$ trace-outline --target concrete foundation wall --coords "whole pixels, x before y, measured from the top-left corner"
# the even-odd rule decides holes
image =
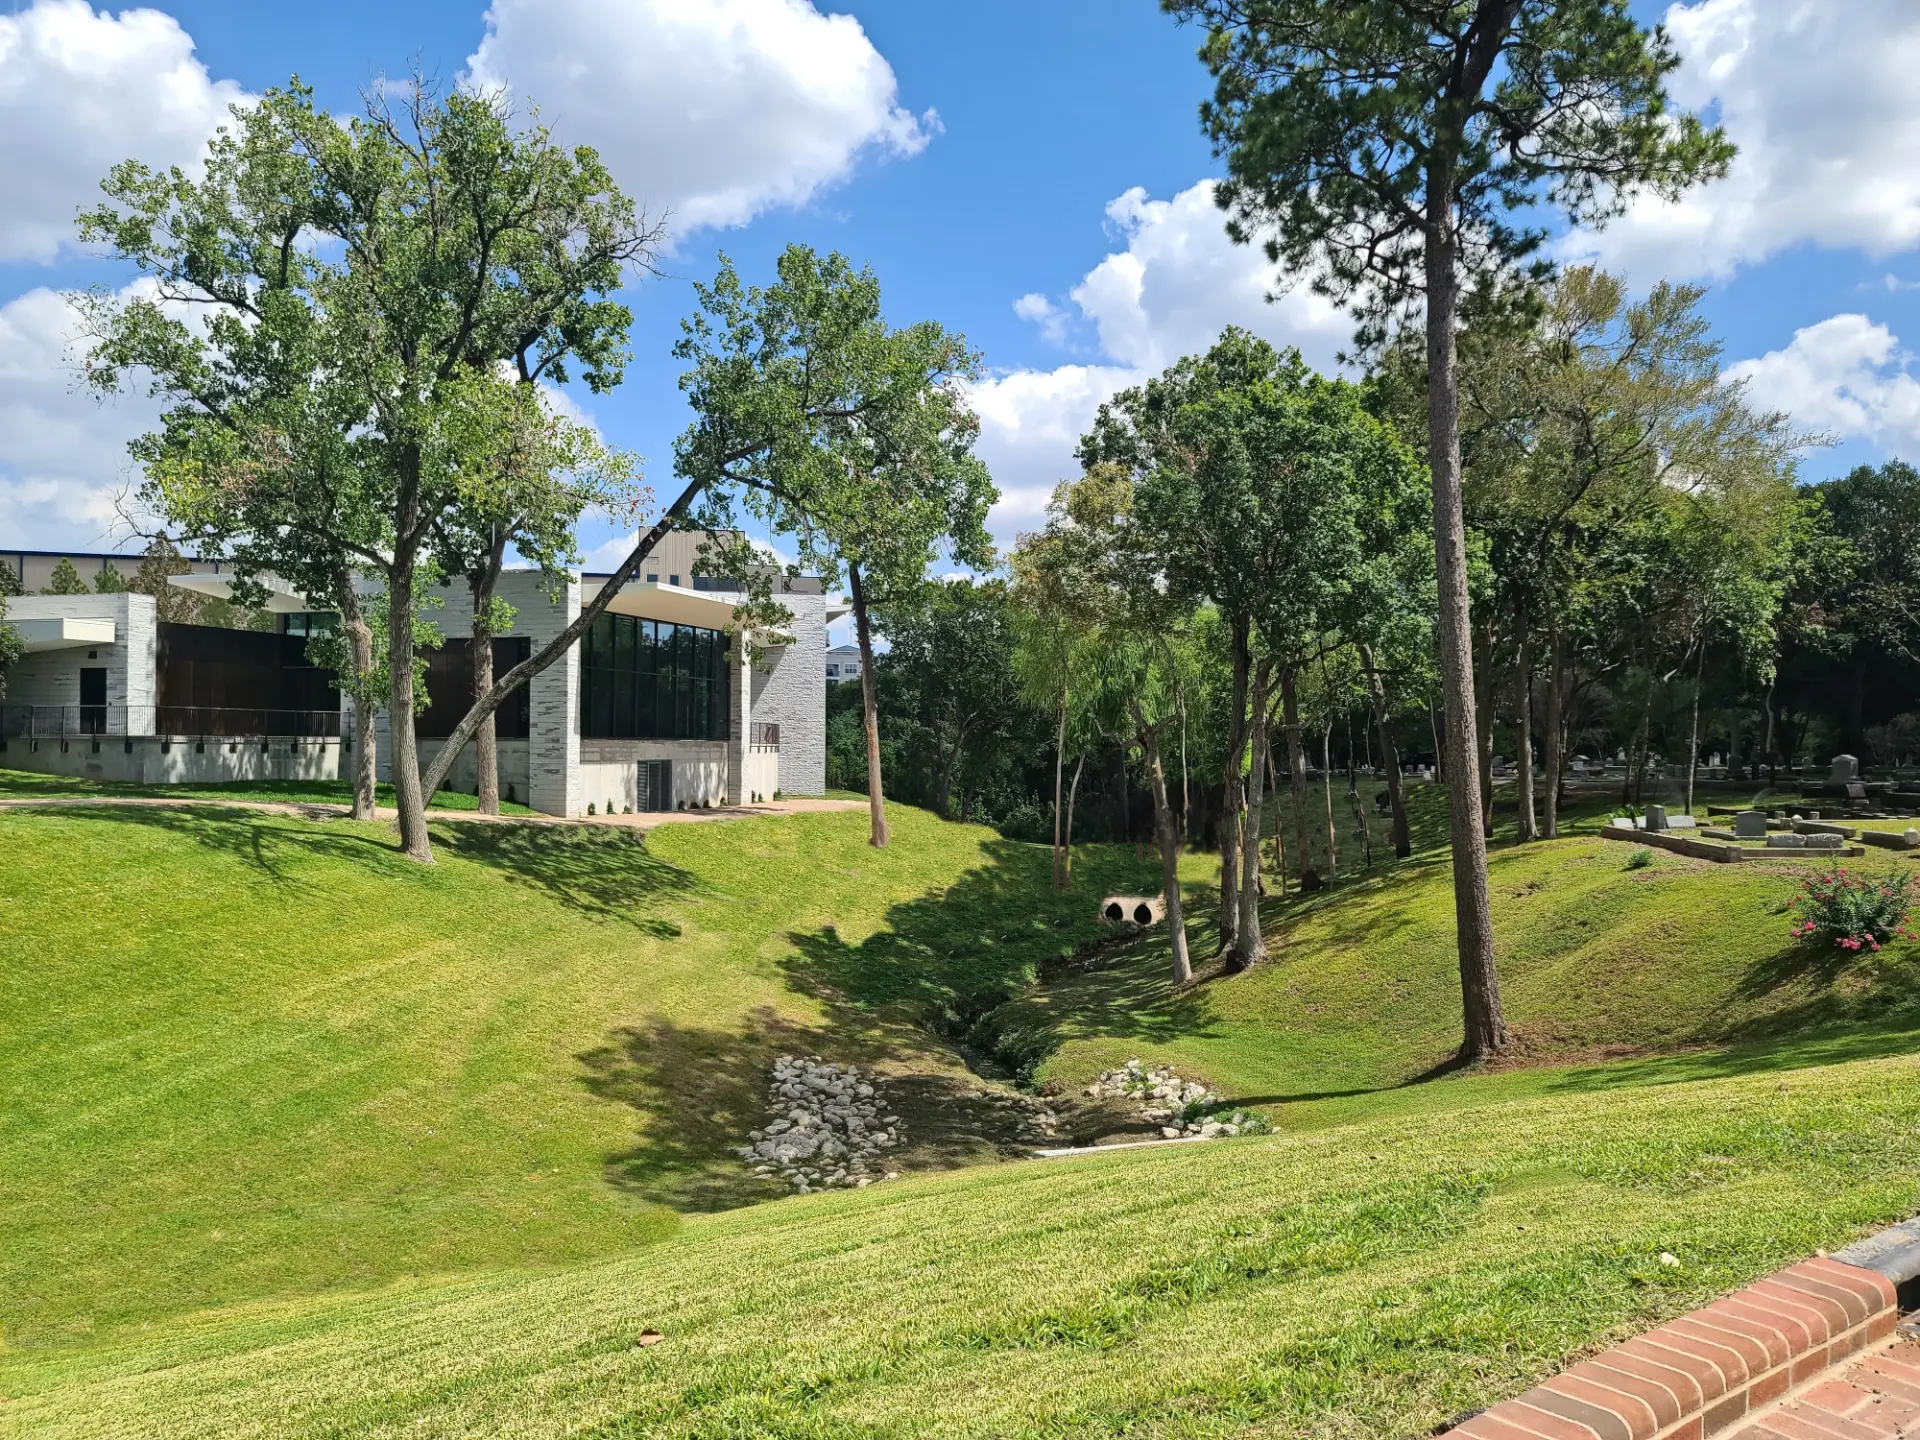
[[[242,781],[333,780],[341,778],[341,741],[335,739],[205,740],[110,736],[95,740],[84,739],[0,742],[0,767],[114,783],[151,784],[213,784]]]
[[[676,807],[691,805],[721,806],[727,803],[727,745],[725,741],[581,740],[579,774],[584,806],[590,803],[603,812],[611,801],[616,812],[627,807],[640,808],[642,783],[639,768],[648,761],[670,760],[673,764],[673,795]]]

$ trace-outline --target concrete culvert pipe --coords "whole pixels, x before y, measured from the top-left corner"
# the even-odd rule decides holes
[[[1165,918],[1164,896],[1109,896],[1101,903],[1101,916],[1108,924],[1130,924],[1144,928],[1158,923]]]

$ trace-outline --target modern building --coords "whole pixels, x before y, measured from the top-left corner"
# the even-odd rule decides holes
[[[856,645],[841,645],[827,650],[825,655],[827,680],[831,683],[835,682],[842,683],[859,680],[861,675],[861,662],[860,651]]]
[[[845,611],[808,576],[776,583],[792,619],[780,631],[728,637],[739,587],[701,577],[704,587],[642,580],[625,586],[582,637],[496,714],[501,795],[554,815],[746,803],[825,790],[825,627]],[[279,633],[159,623],[151,595],[18,596],[8,601],[8,619],[26,638],[27,654],[11,671],[0,707],[0,766],[145,783],[344,777],[352,766],[351,717],[328,673],[306,663],[305,634],[333,623],[327,606],[279,587],[267,607],[281,616]],[[416,717],[423,758],[430,759],[464,713],[470,692],[470,603],[465,585],[447,585],[426,612],[447,639],[427,657],[428,706]],[[496,674],[530,655],[571,624],[607,576],[577,576],[550,594],[536,572],[509,571],[498,588],[515,621],[494,643]],[[174,585],[224,598],[227,580],[211,572],[174,577]],[[389,779],[388,717],[379,714],[375,731],[379,779]],[[476,789],[471,749],[449,772],[451,789]],[[689,567],[698,536],[672,536],[689,555],[664,558]]]

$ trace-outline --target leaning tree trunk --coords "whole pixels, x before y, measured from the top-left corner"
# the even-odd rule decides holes
[[[1559,801],[1563,773],[1566,767],[1563,704],[1563,689],[1565,682],[1564,638],[1557,615],[1550,624],[1550,658],[1545,723],[1545,769],[1544,834],[1547,839],[1557,838]]]
[[[1528,843],[1538,838],[1532,757],[1531,650],[1527,616],[1523,608],[1518,618],[1516,641],[1515,696],[1517,722],[1517,839],[1519,843]]]
[[[1446,768],[1449,784],[1457,938],[1463,1002],[1463,1056],[1472,1060],[1504,1049],[1509,1040],[1502,1012],[1494,947],[1473,718],[1474,682],[1462,493],[1456,359],[1457,283],[1454,242],[1448,228],[1453,212],[1453,176],[1444,165],[1436,165],[1427,202],[1430,225],[1425,241],[1429,445],[1439,603],[1436,632],[1446,709]]]
[[[1301,739],[1294,668],[1288,664],[1281,671],[1282,721],[1287,743],[1290,778],[1290,796],[1293,810],[1298,853],[1294,860],[1303,891],[1317,879],[1306,816],[1305,754]]]
[[[1392,819],[1392,842],[1396,857],[1407,858],[1410,854],[1410,828],[1398,753],[1389,733],[1387,699],[1383,680],[1376,665],[1371,647],[1361,647],[1362,662],[1368,677],[1368,687],[1376,734],[1387,785]]]
[[[1078,758],[1067,798],[1064,844],[1061,857],[1061,889],[1071,888],[1071,852],[1075,801],[1077,794],[1077,789],[1085,763],[1084,751]]]
[[[1480,783],[1479,791],[1483,838],[1491,839],[1493,832],[1493,791],[1492,764],[1495,727],[1493,721],[1494,695],[1493,636],[1488,633],[1485,663],[1476,670],[1475,705],[1474,720]]]
[[[1164,915],[1172,953],[1172,979],[1176,986],[1188,983],[1193,978],[1181,901],[1178,869],[1179,841],[1162,765],[1156,729],[1139,721],[1139,711],[1135,710],[1141,743],[1147,759],[1155,812],[1156,834],[1162,862]]]
[[[370,822],[375,816],[377,744],[375,729],[376,706],[367,689],[373,665],[372,634],[353,585],[351,573],[343,569],[334,576],[334,590],[351,671],[347,688],[353,707],[353,783],[351,819]]]
[[[877,694],[868,608],[858,565],[850,562],[848,568],[850,587],[855,613],[857,637],[861,656],[861,682],[868,765],[868,786],[871,822],[870,844],[876,848],[886,848],[889,838],[882,784],[880,741],[878,731]]]
[[[1267,954],[1260,918],[1260,848],[1264,803],[1264,772],[1269,736],[1267,713],[1272,661],[1263,659],[1255,672],[1248,715],[1251,734],[1252,752],[1247,781],[1247,823],[1242,834],[1237,945],[1227,964],[1228,971],[1242,971],[1263,960]]]

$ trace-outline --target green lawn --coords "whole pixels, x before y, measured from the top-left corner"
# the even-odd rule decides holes
[[[668,1236],[686,1212],[766,1198],[726,1151],[760,1115],[764,1062],[783,1047],[891,1063],[923,1118],[916,1167],[978,1158],[952,1114],[954,1096],[977,1088],[952,1051],[916,1025],[841,1001],[823,986],[834,960],[885,926],[890,912],[939,893],[954,943],[1015,986],[1045,958],[1095,932],[1088,908],[1046,894],[1047,852],[901,810],[891,850],[869,849],[862,815],[820,814],[662,828],[650,836],[596,829],[436,823],[439,864],[422,869],[395,855],[389,827],[215,810],[100,808],[0,812],[0,1334],[11,1351],[94,1341],[156,1317],[213,1306],[497,1265],[571,1262]],[[1131,876],[1130,855],[1099,862]]]
[[[1720,865],[1656,850],[1645,869],[1627,869],[1634,845],[1592,838],[1610,806],[1594,798],[1575,807],[1566,840],[1514,848],[1510,816],[1503,815],[1489,866],[1505,1013],[1529,1070],[1446,1075],[1461,1030],[1450,861],[1445,847],[1444,792],[1427,785],[1413,795],[1415,856],[1398,865],[1376,851],[1373,871],[1346,870],[1340,885],[1314,896],[1273,896],[1263,908],[1271,961],[1253,972],[1173,992],[1164,940],[1153,934],[1105,964],[1019,997],[995,1017],[1008,1028],[1041,1034],[1050,1053],[1038,1076],[1068,1090],[1132,1055],[1169,1064],[1247,1102],[1277,1105],[1276,1123],[1305,1127],[1377,1113],[1452,1106],[1567,1087],[1587,1089],[1906,1051],[1920,1041],[1920,945],[1904,941],[1861,959],[1813,951],[1790,940],[1786,907],[1811,863]],[[1215,948],[1212,906],[1204,906],[1193,936],[1197,955]],[[1914,857],[1875,850],[1854,865],[1912,870]]]
[[[1570,1354],[1673,1315],[1756,1275],[1913,1209],[1920,1152],[1920,1066],[1902,1059],[1466,1110],[1442,1127],[1398,1118],[1317,1134],[988,1168],[693,1218],[663,1243],[585,1265],[402,1284],[359,1297],[259,1308],[161,1327],[117,1347],[25,1357],[5,1371],[0,1433],[30,1435],[353,1436],[1205,1436],[1255,1433],[1408,1436],[1523,1387]]]
[[[352,804],[351,786],[347,781],[303,780],[240,781],[192,785],[141,785],[0,769],[0,799],[91,797],[248,800],[268,802]],[[477,797],[444,789],[433,796],[429,808],[471,812],[477,808]],[[376,803],[386,808],[395,805],[395,794],[390,784],[376,786]],[[535,813],[525,805],[502,801],[502,814],[529,815]]]
[[[1843,965],[1786,943],[1792,868],[1719,867],[1666,854],[1628,871],[1631,846],[1593,839],[1601,798],[1577,806],[1569,840],[1494,853],[1493,884],[1507,1011],[1530,1067],[1447,1074],[1459,1016],[1440,791],[1416,791],[1416,856],[1266,906],[1271,962],[1172,994],[1162,936],[1100,946],[1099,896],[1158,889],[1158,864],[1123,847],[1082,847],[1072,893],[1050,892],[1047,851],[895,806],[891,849],[872,851],[857,811],[628,831],[435,820],[436,867],[401,860],[389,827],[183,806],[0,811],[0,1434],[823,1436],[1311,1433],[1404,1436],[1513,1390],[1582,1348],[1675,1312],[1793,1257],[1911,1211],[1920,1195],[1920,973],[1913,944]],[[1166,1061],[1271,1115],[1280,1136],[1096,1158],[994,1165],[1027,1152],[975,1072],[1028,1063],[1064,1091],[1128,1055]],[[863,1192],[777,1200],[726,1151],[759,1119],[770,1057],[790,1049],[879,1068],[910,1125],[909,1178]],[[1185,861],[1198,956],[1210,955],[1212,858]]]

